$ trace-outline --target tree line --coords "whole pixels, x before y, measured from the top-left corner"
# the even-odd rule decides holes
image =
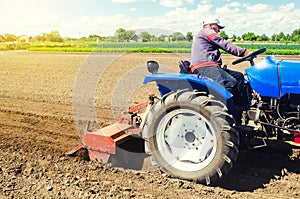
[[[54,42],[63,42],[64,40],[63,36],[62,38],[58,31],[52,31],[49,33],[43,33],[40,35],[33,36],[29,36],[23,35],[17,36],[13,34],[9,34],[9,33],[2,35],[0,35],[0,42],[13,42],[17,41],[22,42],[27,42],[34,41],[43,42],[47,41]]]
[[[62,42],[75,40],[78,41],[116,41],[120,42],[137,41],[145,42],[152,41],[162,41],[160,42],[169,41],[193,41],[193,36],[192,32],[187,32],[185,35],[180,32],[175,32],[171,35],[161,35],[157,37],[153,35],[146,31],[144,31],[137,35],[134,30],[125,30],[124,28],[120,28],[115,31],[114,36],[105,37],[97,35],[89,35],[88,37],[74,38],[64,38],[60,35],[58,31],[52,31],[49,33],[43,33],[40,35],[32,36],[28,36],[24,35],[18,36],[12,34],[8,34],[0,35],[0,42],[16,42],[14,41],[23,42],[29,42],[33,41],[38,42],[43,42],[47,41],[54,42]],[[226,32],[222,30],[219,35],[228,40],[229,39],[234,42],[241,41],[261,41],[284,42],[300,42],[300,27],[299,29],[293,30],[291,34],[285,34],[281,32],[277,34],[274,34],[270,37],[264,34],[260,35],[257,35],[253,32],[249,32],[245,33],[241,36],[233,35],[230,39]]]
[[[171,35],[162,35],[158,37],[155,36],[146,31],[140,33],[140,35],[136,35],[134,30],[126,30],[123,28],[119,28],[115,33],[113,39],[117,41],[126,41],[137,40],[138,37],[142,42],[149,41],[191,41],[193,40],[193,36],[192,32],[187,32],[186,35],[185,35],[180,32],[175,32]],[[300,42],[300,27],[299,29],[295,29],[291,34],[285,34],[281,32],[277,34],[273,34],[270,38],[265,34],[259,35],[255,35],[255,33],[253,32],[249,32],[245,33],[241,36],[236,36],[235,34],[230,38],[224,30],[220,31],[220,36],[224,38],[225,39],[229,39],[234,42],[241,41],[258,41],[287,42]]]

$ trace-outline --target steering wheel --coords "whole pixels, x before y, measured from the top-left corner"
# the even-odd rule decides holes
[[[236,60],[231,63],[234,65],[240,63],[244,61],[249,61],[252,67],[254,64],[253,59],[257,57],[256,56],[266,51],[267,49],[265,48],[263,48],[254,52],[250,53],[247,55]]]

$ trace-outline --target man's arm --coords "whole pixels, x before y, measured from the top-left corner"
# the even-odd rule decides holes
[[[206,38],[208,41],[217,46],[223,50],[233,55],[241,57],[246,56],[249,52],[246,48],[242,48],[238,46],[237,46],[231,42],[226,40],[220,36],[216,33],[211,33],[207,35]]]

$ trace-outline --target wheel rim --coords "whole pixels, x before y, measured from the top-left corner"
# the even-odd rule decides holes
[[[166,166],[170,165],[175,168],[182,171],[199,171],[208,165],[212,160],[216,152],[217,142],[216,134],[212,125],[204,116],[193,110],[187,109],[177,109],[179,110],[174,110],[166,114],[158,125],[156,136],[157,147],[162,157],[168,165],[163,165]]]

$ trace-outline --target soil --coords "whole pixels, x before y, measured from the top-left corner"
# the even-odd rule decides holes
[[[123,158],[128,164],[113,165],[113,159],[118,160],[117,156],[111,157],[112,163],[106,164],[89,161],[84,150],[79,151],[74,157],[64,154],[80,143],[80,121],[95,120],[103,127],[115,122],[117,114],[136,104],[147,101],[149,94],[157,92],[154,84],[142,85],[143,77],[148,73],[145,66],[147,60],[157,60],[161,66],[160,71],[178,72],[177,62],[182,59],[189,59],[189,54],[150,54],[128,53],[65,53],[14,51],[0,52],[0,193],[0,198],[261,198],[300,198],[300,149],[285,142],[268,140],[268,147],[247,151],[241,151],[238,159],[234,167],[219,186],[212,187],[183,180],[171,178],[147,164],[148,158],[145,154],[131,154],[135,160]],[[234,69],[239,67],[229,65],[235,58],[229,55],[224,55],[222,60]],[[300,56],[277,56],[278,59],[300,60]],[[120,149],[120,157],[125,152]],[[138,164],[142,164],[141,169],[137,169]]]

